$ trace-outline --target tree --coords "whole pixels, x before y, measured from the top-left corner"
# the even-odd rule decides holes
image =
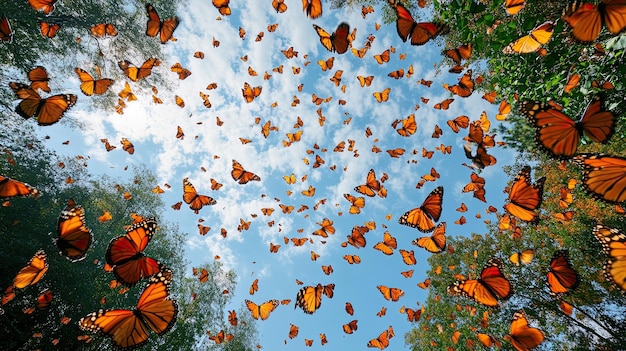
[[[27,1],[13,1],[1,0],[0,5],[3,9],[3,15],[8,18],[14,32],[12,43],[3,45],[3,50],[0,50],[0,80],[7,81],[27,82],[26,73],[38,65],[44,65],[50,75],[61,81],[65,77],[75,75],[74,68],[79,66],[95,76],[95,66],[101,67],[104,76],[119,81],[126,79],[121,69],[117,68],[117,61],[128,60],[138,66],[150,57],[161,57],[163,47],[158,40],[144,35],[146,28],[146,18],[145,2],[135,0],[128,2],[114,2],[99,0],[83,2],[75,2],[59,1],[54,4],[55,10],[48,15],[34,10]],[[110,38],[96,38],[91,34],[90,27],[100,23],[112,23],[118,31],[118,36]],[[173,16],[176,5],[185,6],[184,3],[163,1],[151,1],[162,18]],[[1,106],[12,111],[11,102],[15,100],[15,95],[6,83],[0,86],[0,96]],[[48,38],[41,35],[40,22],[60,24],[61,27],[54,38]],[[91,98],[94,106],[106,104],[110,107],[114,104],[113,100],[105,96]],[[145,89],[149,88],[145,82],[139,82]],[[92,64],[87,67],[83,66],[86,61]],[[56,87],[51,87],[54,95]]]
[[[47,253],[48,271],[39,283],[22,289],[15,289],[16,297],[2,306],[0,329],[0,348],[8,350],[17,349],[97,349],[110,346],[111,341],[106,337],[93,335],[79,329],[77,321],[89,313],[100,309],[133,308],[146,282],[141,282],[131,289],[113,284],[113,275],[103,270],[105,252],[110,240],[124,234],[124,226],[131,223],[131,213],[157,217],[159,228],[145,251],[146,255],[157,259],[173,270],[174,278],[171,296],[178,301],[180,312],[173,330],[162,337],[151,335],[150,343],[153,348],[171,349],[171,345],[178,345],[178,349],[191,349],[194,343],[203,341],[208,331],[224,326],[225,306],[233,295],[221,293],[226,288],[233,294],[235,289],[235,272],[224,270],[218,262],[206,267],[211,270],[211,284],[200,284],[197,279],[183,277],[188,270],[184,255],[185,234],[160,218],[164,208],[163,201],[151,190],[157,182],[154,173],[140,166],[134,170],[134,179],[125,182],[105,177],[97,179],[88,173],[86,160],[75,158],[62,159],[49,150],[36,138],[29,124],[22,123],[19,128],[11,128],[12,124],[0,130],[0,174],[26,182],[37,188],[42,195],[36,198],[11,198],[0,210],[0,229],[7,244],[0,249],[0,264],[3,268],[0,285],[3,290],[12,284],[15,274],[26,265],[37,250],[42,249]],[[53,241],[59,214],[70,197],[85,209],[86,226],[93,231],[94,240],[86,258],[78,262],[71,262],[57,253],[57,248]],[[236,335],[235,342],[230,347],[240,345],[242,349],[251,349],[255,342],[256,332],[248,314],[240,312],[240,327],[226,329]],[[33,307],[38,296],[46,288],[52,292],[53,299],[50,309],[25,313],[26,309]],[[112,218],[107,221],[98,219],[106,210]],[[201,297],[196,300],[191,299],[194,292]],[[124,192],[128,192],[133,198],[125,199]]]

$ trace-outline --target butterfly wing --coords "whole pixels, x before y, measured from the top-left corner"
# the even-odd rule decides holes
[[[584,132],[584,134],[595,142],[600,143],[606,143],[614,133],[615,129],[615,117],[613,113],[604,109],[604,103],[602,97],[598,96],[592,101],[588,105],[580,121],[577,123]]]
[[[603,252],[609,256],[609,260],[604,264],[604,273],[607,280],[612,282],[615,286],[619,287],[622,291],[626,291],[626,235],[617,229],[611,228],[599,224],[594,227],[593,232],[594,236],[599,240],[603,247]]]
[[[598,10],[598,6],[594,4],[579,2],[574,2],[566,7],[563,14],[563,18],[572,28],[572,34],[577,41],[586,42],[593,42],[598,36],[602,27],[602,19],[601,14]]]
[[[314,24],[313,25],[313,26],[317,33],[319,37],[321,44],[329,51],[334,51],[334,47],[331,35],[322,28]]]
[[[535,223],[539,218],[536,210],[541,206],[543,191],[543,187],[545,180],[545,176],[536,181],[535,185],[532,185],[530,181],[530,166],[525,166],[516,177],[512,186],[509,192],[509,200],[510,202],[504,205],[504,209],[510,214],[524,221]]]
[[[441,222],[434,230],[432,236],[428,237],[429,236],[422,237],[413,241],[413,244],[423,248],[430,252],[435,253],[441,253],[445,250],[446,244],[446,239],[445,235],[446,227],[446,222]]]
[[[313,19],[317,18],[321,16],[323,11],[322,6],[321,0],[302,0],[303,6],[303,10],[306,12],[307,16]]]
[[[538,329],[529,327],[528,322],[522,309],[514,314],[510,329],[510,333],[503,338],[509,341],[517,351],[527,351],[535,348],[543,342],[544,336],[542,332]]]
[[[61,254],[71,261],[75,262],[84,259],[93,240],[93,235],[90,229],[86,225],[84,215],[84,210],[81,205],[76,205],[72,199],[61,213],[58,220],[56,244],[59,249]]]
[[[533,29],[531,33],[512,42],[502,50],[507,54],[524,54],[537,51],[540,47],[548,42],[552,35],[554,27],[554,22],[548,21]]]
[[[350,45],[350,41],[349,37],[350,27],[348,23],[342,22],[338,26],[332,37],[332,44],[334,48],[334,51],[340,54],[346,53]]]
[[[584,169],[583,180],[583,185],[585,189],[595,197],[604,201],[611,203],[620,203],[626,200],[626,159],[624,158],[599,154],[580,154],[574,157],[574,162]]]
[[[133,286],[144,277],[149,277],[159,272],[162,265],[157,261],[149,257],[144,256],[143,252],[157,228],[157,221],[153,218],[149,218],[131,226],[125,235],[112,240],[109,245],[106,254],[106,262],[113,267],[113,272],[119,281],[129,286]]]
[[[296,298],[295,307],[300,307],[305,313],[309,314],[313,314],[321,305],[321,298],[323,290],[324,290],[321,284],[319,284],[315,287],[311,286],[305,286],[299,290]]]
[[[0,198],[4,198],[15,197],[19,196],[22,197],[34,197],[39,195],[38,190],[31,186],[25,183],[0,175]]]
[[[443,195],[443,187],[440,186],[436,188],[430,193],[421,206],[405,213],[399,220],[400,224],[409,226],[417,229],[422,232],[430,232],[434,230],[435,226],[433,221],[438,221],[441,215]]]
[[[12,286],[19,289],[27,287],[27,286],[36,284],[43,276],[47,272],[48,268],[47,257],[46,253],[42,250],[38,250],[26,266],[22,268],[14,278]]]
[[[38,66],[28,72],[28,78],[31,82],[30,87],[35,90],[40,89],[44,91],[49,93],[51,90],[48,85],[49,78],[47,72],[45,68],[41,66]]]
[[[536,139],[538,143],[545,150],[555,157],[564,158],[570,157],[575,153],[581,137],[581,131],[576,126],[575,122],[569,117],[558,110],[553,108],[547,104],[537,101],[524,101],[521,105],[520,110],[535,127],[536,131]]]
[[[169,298],[169,289],[171,282],[171,272],[168,268],[159,273],[150,279],[150,281],[141,295],[137,304],[137,310],[141,316],[141,318],[149,328],[158,335],[162,335],[168,332],[175,324],[178,308],[176,301]]]
[[[0,41],[2,41],[10,44],[12,42],[13,36],[13,32],[11,28],[10,22],[9,22],[7,17],[3,15],[1,19],[0,17]]]
[[[564,250],[558,250],[555,254],[551,261],[548,273],[547,274],[547,282],[551,295],[556,296],[566,293],[574,289],[579,285],[580,281],[578,273],[574,270],[569,261],[568,251]]]

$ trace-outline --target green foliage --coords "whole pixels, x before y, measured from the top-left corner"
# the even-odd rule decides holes
[[[0,174],[31,184],[42,193],[39,198],[13,198],[0,209],[0,231],[8,244],[0,248],[0,264],[3,268],[0,278],[1,290],[11,285],[15,274],[26,265],[37,250],[42,249],[47,253],[49,268],[42,280],[36,284],[16,291],[16,298],[3,306],[0,316],[0,349],[92,349],[109,348],[111,342],[107,337],[92,335],[79,329],[77,321],[89,313],[100,309],[133,308],[146,282],[141,282],[132,288],[109,287],[114,275],[103,270],[105,252],[110,240],[124,234],[124,226],[131,223],[131,213],[157,217],[159,228],[144,252],[172,269],[175,278],[171,294],[178,302],[180,310],[174,329],[161,338],[152,333],[150,343],[153,348],[168,350],[174,345],[180,350],[189,349],[209,331],[217,333],[221,327],[236,336],[236,341],[227,349],[251,350],[256,341],[256,331],[248,313],[239,312],[239,327],[225,326],[224,313],[235,289],[235,273],[224,269],[219,263],[204,266],[211,271],[211,281],[202,284],[195,278],[185,278],[187,263],[184,258],[185,235],[177,227],[159,219],[165,204],[151,190],[157,182],[154,173],[143,167],[134,168],[134,180],[125,182],[105,177],[97,179],[88,174],[85,161],[74,158],[61,159],[35,138],[29,123],[9,123],[0,132]],[[85,209],[86,224],[93,231],[94,241],[85,260],[73,263],[58,254],[58,250],[53,241],[59,214],[70,197]],[[54,296],[50,309],[26,314],[24,310],[33,306],[39,293],[49,288]],[[97,219],[105,210],[111,214],[112,220],[101,222]],[[91,342],[86,344],[77,338],[82,335],[89,335]],[[217,349],[208,339],[201,343],[212,349]],[[69,324],[60,323],[63,317],[71,318]],[[127,191],[133,196],[125,201],[123,194]],[[76,181],[70,184],[65,181],[69,176]],[[193,294],[197,294],[197,299],[192,299]],[[59,344],[53,346],[53,340]]]
[[[54,82],[63,81],[69,77],[75,77],[74,68],[79,66],[95,76],[95,66],[99,66],[104,77],[111,78],[117,81],[127,80],[117,65],[117,61],[128,60],[138,66],[150,57],[162,57],[163,45],[157,40],[144,35],[147,21],[145,2],[135,0],[123,2],[98,0],[76,2],[60,0],[55,3],[55,10],[48,16],[31,8],[27,1],[14,1],[0,0],[1,14],[8,18],[14,32],[13,42],[9,44],[3,43],[0,53],[0,80],[4,82],[0,87],[0,106],[4,106],[7,110],[12,110],[10,103],[15,100],[15,96],[6,83],[10,81],[27,82],[26,73],[37,65],[44,65]],[[95,38],[90,31],[91,26],[100,23],[113,23],[119,34],[113,38]],[[175,5],[186,6],[183,2],[151,1],[161,16],[170,16],[175,13]],[[39,22],[58,23],[61,27],[54,38],[46,38],[41,35]],[[112,108],[114,100],[105,96],[101,97],[91,97],[92,105],[101,108],[102,103]],[[54,94],[59,85],[50,84]],[[146,88],[150,87],[144,82],[138,82]]]

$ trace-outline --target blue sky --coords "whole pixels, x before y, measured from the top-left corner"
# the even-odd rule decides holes
[[[311,349],[360,349],[391,325],[397,334],[391,341],[391,350],[404,348],[403,334],[413,327],[398,310],[403,306],[415,309],[425,301],[427,292],[415,286],[426,278],[428,252],[411,244],[412,240],[425,234],[397,223],[400,215],[419,205],[436,186],[445,186],[443,221],[447,222],[447,235],[466,235],[487,232],[483,220],[496,220],[496,216],[484,213],[489,204],[502,209],[507,178],[501,168],[513,162],[515,154],[498,147],[491,150],[499,162],[481,173],[487,180],[487,205],[460,191],[470,180],[471,170],[463,166],[466,129],[455,135],[445,122],[463,114],[475,120],[486,110],[494,130],[497,105],[488,104],[478,93],[464,99],[458,96],[447,111],[433,109],[433,105],[451,96],[441,83],[455,84],[460,75],[447,74],[447,66],[437,67],[443,47],[431,42],[418,48],[402,42],[393,23],[375,30],[375,22],[382,24],[380,7],[363,19],[359,10],[330,10],[325,2],[324,16],[312,21],[301,10],[301,2],[287,0],[288,11],[277,15],[269,1],[247,1],[244,8],[232,3],[232,15],[216,20],[219,14],[210,2],[192,0],[188,10],[179,11],[181,22],[173,35],[179,40],[165,44],[168,55],[156,70],[172,78],[172,92],[151,76],[145,80],[158,87],[163,104],[154,104],[150,95],[140,95],[138,101],[128,102],[123,114],[89,111],[74,76],[63,87],[79,95],[79,103],[66,115],[64,123],[40,129],[42,134],[52,136],[48,144],[63,154],[90,156],[90,170],[128,178],[124,166],[143,163],[156,170],[168,209],[165,217],[187,233],[187,257],[194,267],[213,260],[215,254],[239,275],[232,308],[238,308],[245,298],[260,303],[270,299],[292,299],[291,305],[277,307],[268,320],[257,323],[261,345],[267,350],[303,348],[305,338],[315,340]],[[362,60],[348,52],[343,55],[328,52],[320,43],[312,23],[332,32],[343,20],[358,30],[353,46],[360,49],[370,33],[377,37]],[[379,179],[385,171],[389,176],[387,198],[367,198],[361,214],[351,215],[343,194],[359,195],[352,188],[363,183],[371,167]],[[308,285],[335,283],[335,297],[323,298],[321,308],[310,316],[293,307],[298,290],[297,279]],[[168,206],[182,200],[182,179],[188,177],[199,193],[214,197],[218,203],[194,214],[185,203],[178,212]],[[387,229],[397,239],[398,249],[415,250],[416,266],[404,265],[398,250],[388,257],[372,248]],[[374,220],[378,227],[366,235],[367,248],[340,247],[353,226]],[[263,179],[240,186],[230,176],[233,158]],[[416,134],[404,139],[390,125],[414,112],[418,127]],[[337,232],[322,243],[320,237],[310,236],[324,217],[333,220]],[[406,294],[397,302],[385,301],[376,286],[400,287]],[[244,102],[241,91],[245,82],[262,88],[262,93],[250,104]],[[428,174],[433,166],[442,177],[435,182],[428,182],[419,190],[414,187],[422,175]],[[422,147],[432,151],[441,144],[452,145],[452,155],[436,151],[432,159],[421,158]],[[169,69],[177,61],[193,74],[180,82]],[[393,46],[396,50],[388,63],[380,65],[371,57]],[[314,242],[298,247],[282,242],[284,237],[312,237]],[[397,80],[386,75],[401,68],[407,71],[412,64],[414,76]],[[285,134],[303,130],[301,141],[284,148]],[[132,141],[136,150],[133,156],[122,151],[119,142],[123,136]],[[261,125],[269,120],[279,128],[266,139],[261,134]],[[372,94],[391,87],[389,101],[378,104]],[[341,325],[357,318],[358,330],[350,336],[344,333]],[[316,61],[334,57],[334,68],[323,73]],[[341,257],[347,254],[359,254],[362,264],[350,265]],[[197,226],[200,217],[212,230],[205,236],[199,236]],[[362,88],[355,76],[375,76],[371,86]],[[332,101],[317,106],[310,101],[313,93],[323,98],[332,96]],[[297,209],[289,215],[283,214],[274,198]],[[392,158],[384,151],[396,148],[407,149],[401,158]],[[339,88],[329,80],[339,68],[344,71]],[[292,46],[300,55],[288,60],[280,51]],[[107,153],[99,139],[106,138],[119,148]],[[208,93],[213,107],[205,109],[198,92]],[[252,221],[249,231],[237,232],[239,220]],[[299,326],[298,338],[288,339],[290,323]],[[259,278],[259,291],[252,296],[247,293],[251,283]],[[282,176],[294,173],[299,181],[288,186]],[[218,191],[210,191],[212,177],[225,185]],[[322,156],[326,164],[313,170],[315,154]],[[174,104],[174,94],[181,96],[187,105],[182,109]],[[444,131],[440,139],[431,138],[436,123]],[[348,139],[354,140],[359,157],[347,150]],[[316,110],[321,107],[327,122],[320,127]],[[84,128],[69,130],[69,119],[81,122]],[[320,266],[332,264],[335,273],[324,275]],[[343,308],[348,300],[356,309],[352,317]],[[317,188],[313,198],[300,194],[311,186]],[[346,141],[346,150],[341,153],[332,150],[341,141]],[[120,92],[125,82],[116,82],[109,94]],[[282,245],[277,254],[269,253],[269,243]],[[178,125],[185,131],[184,141],[175,138]],[[271,217],[262,215],[260,208],[275,208]],[[413,277],[407,280],[399,272],[414,269]],[[138,65],[148,57],[128,57],[130,61]],[[469,209],[465,214],[455,210],[463,201]],[[326,333],[328,344],[321,347],[319,333]],[[433,80],[431,89],[419,84],[421,79]],[[267,32],[268,24],[279,23],[276,32]],[[192,57],[197,50],[206,53],[203,60]],[[80,62],[83,69],[92,70],[93,62]],[[314,211],[312,206],[325,197],[326,203]],[[299,115],[303,121],[303,128],[293,129]],[[382,307],[388,308],[385,317],[375,316]],[[111,63],[102,71],[117,70],[117,63]],[[463,214],[468,224],[453,224]],[[284,67],[283,75],[271,71],[280,65]],[[301,213],[295,212],[304,203],[310,209]],[[254,40],[261,30],[265,35],[260,43]],[[243,41],[238,34],[241,26],[247,33]],[[259,76],[249,76],[247,67],[252,67]],[[219,86],[214,90],[205,89],[213,81]],[[292,66],[302,68],[298,75],[292,74]],[[225,239],[220,234],[220,227],[229,231]],[[213,37],[221,42],[219,47],[212,47]],[[368,138],[364,132],[368,126],[374,134]],[[301,104],[291,107],[295,94]],[[273,75],[269,80],[262,79],[265,71]],[[312,262],[311,250],[321,256]],[[220,127],[215,124],[217,116],[225,123]],[[431,99],[428,104],[421,103],[420,96]],[[238,138],[253,140],[244,146]],[[384,152],[372,153],[375,144]],[[314,144],[329,151],[314,150]],[[304,84],[302,92],[297,91],[298,84]],[[69,138],[70,146],[60,145]],[[348,103],[339,106],[340,98]]]

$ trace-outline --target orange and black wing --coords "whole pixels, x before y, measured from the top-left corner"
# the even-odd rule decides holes
[[[106,263],[114,267],[112,268],[117,280],[129,286],[133,286],[143,278],[152,276],[160,271],[162,266],[159,262],[152,258],[145,256],[143,252],[157,228],[157,221],[153,218],[149,218],[131,226],[127,231],[126,235],[114,239],[110,242],[106,252]]]
[[[35,197],[39,195],[38,190],[28,184],[0,175],[0,198],[21,197]]]
[[[251,172],[247,171],[235,160],[233,160],[232,167],[231,175],[234,180],[239,182],[239,184],[245,184],[251,181],[260,181],[261,179],[259,176]]]
[[[24,288],[28,286],[36,284],[43,276],[47,272],[48,268],[47,257],[46,253],[42,250],[38,250],[26,266],[22,268],[14,278],[12,286],[20,289]]]
[[[423,237],[413,240],[413,244],[423,248],[430,252],[435,253],[440,253],[444,251],[446,247],[446,238],[445,234],[446,230],[446,222],[441,222],[434,230],[433,235]]]
[[[84,70],[80,68],[75,68],[75,71],[78,76],[81,83],[80,88],[85,95],[90,96],[94,94],[99,95],[105,93],[108,89],[114,82],[112,79],[107,78],[99,79],[95,80],[89,73]]]
[[[183,180],[183,199],[196,214],[203,206],[216,204],[216,200],[206,195],[199,195],[196,190],[194,186],[189,182],[188,177]]]
[[[611,228],[598,224],[593,228],[593,233],[597,240],[599,240],[602,245],[603,251],[609,258],[604,265],[604,274],[606,279],[623,291],[626,291],[626,236],[619,229]]]
[[[510,214],[518,218],[523,221],[534,223],[538,222],[539,218],[537,211],[542,203],[543,191],[543,186],[545,181],[545,177],[540,178],[535,184],[531,184],[530,175],[530,166],[524,166],[515,179],[509,190],[509,202],[504,205],[504,209]]]
[[[549,270],[547,274],[547,281],[550,294],[554,296],[559,296],[567,293],[571,290],[573,290],[579,285],[580,281],[579,275],[573,268],[569,260],[569,255],[567,250],[558,250],[555,254],[550,263]]]
[[[429,194],[420,207],[416,208],[405,213],[399,220],[400,224],[409,226],[417,229],[422,232],[432,232],[435,228],[434,222],[438,221],[440,217],[442,209],[442,204],[444,188],[440,186],[436,188]]]
[[[76,205],[74,201],[70,199],[67,205],[58,218],[56,244],[59,249],[61,254],[71,261],[78,261],[84,259],[90,247],[93,240],[93,236],[91,230],[86,226],[84,213],[84,209],[80,205]]]

